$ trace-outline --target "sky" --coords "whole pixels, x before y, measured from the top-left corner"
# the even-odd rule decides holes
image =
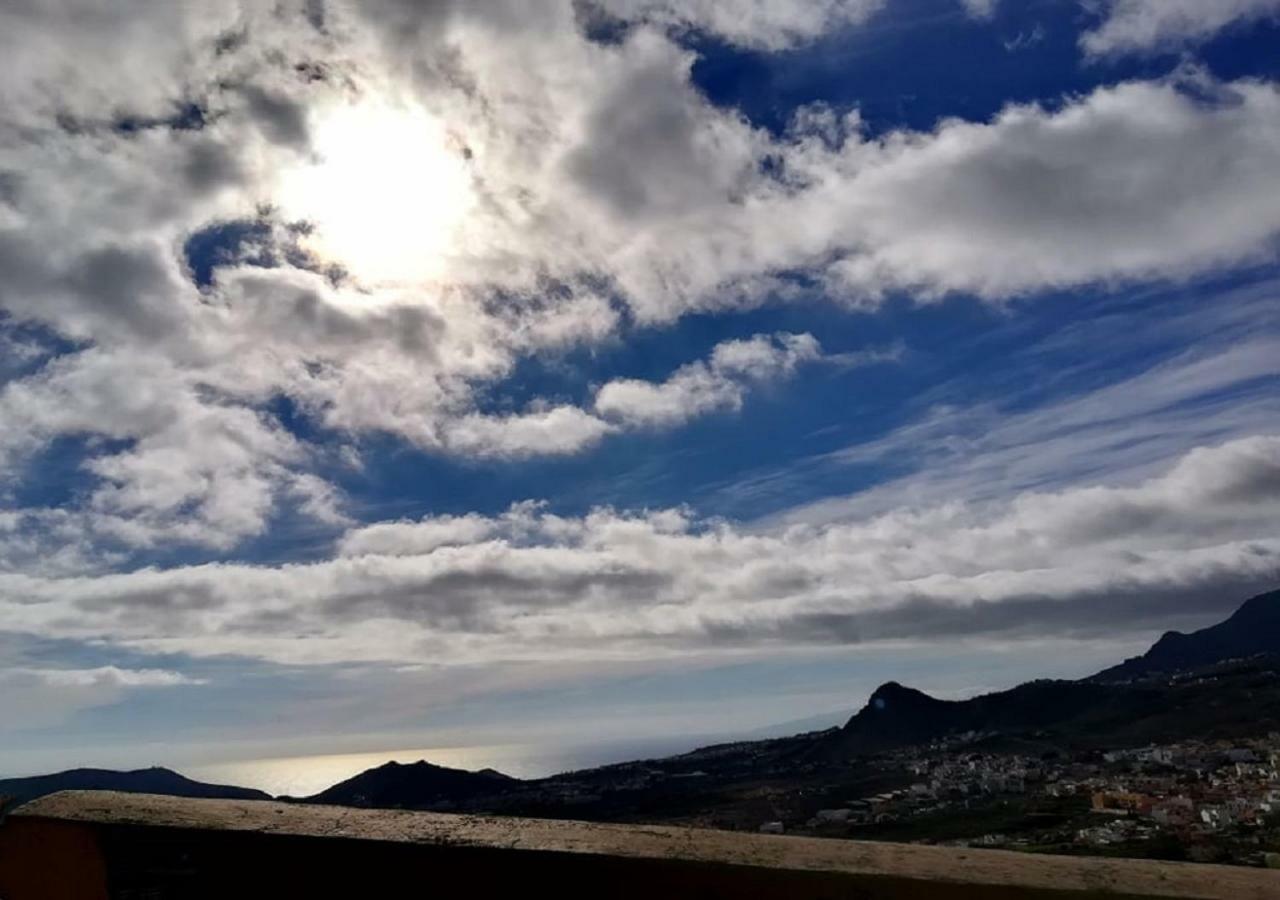
[[[846,716],[890,678],[953,698],[1038,677],[1081,677],[1142,650],[1165,630],[1206,626],[1280,580],[1280,8],[1277,0],[224,0],[202,2],[0,2],[0,773],[465,745],[697,740]]]

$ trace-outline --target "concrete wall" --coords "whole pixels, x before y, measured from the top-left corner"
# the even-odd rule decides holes
[[[40,799],[15,812],[0,828],[0,900],[94,900],[269,897],[406,897],[531,898],[545,893],[564,898],[858,898],[964,900],[1017,898],[1152,897],[1227,900],[1280,899],[1280,872],[1184,864],[1036,856],[1006,852],[768,836],[686,829],[301,806],[259,802],[210,801],[92,792],[70,792]]]

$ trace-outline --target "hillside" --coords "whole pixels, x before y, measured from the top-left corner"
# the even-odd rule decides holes
[[[18,803],[63,790],[103,790],[133,793],[159,794],[192,798],[259,800],[271,799],[269,795],[261,791],[233,786],[197,782],[166,768],[153,767],[147,769],[128,771],[82,768],[46,775],[0,780],[0,795]]]
[[[884,684],[846,725],[830,735],[818,754],[827,759],[851,758],[973,732],[979,735],[1034,739],[1043,746],[1075,750],[1115,748],[1145,743],[1214,737],[1231,738],[1280,729],[1280,683],[1273,665],[1276,657],[1265,656],[1237,662],[1219,663],[1190,671],[1187,678],[1162,682],[1114,683],[1095,681],[1039,681],[961,701],[943,701],[895,683]]]
[[[1188,634],[1172,631],[1166,632],[1147,652],[1092,676],[1094,681],[1123,681],[1197,668],[1225,660],[1245,658],[1266,653],[1280,653],[1280,590],[1255,596],[1247,601],[1231,616],[1223,622]]]
[[[441,807],[475,798],[498,794],[519,784],[518,780],[491,769],[485,769],[475,772],[439,766],[423,761],[410,764],[391,762],[363,772],[310,797],[304,798],[304,802],[355,806],[415,808]]]
[[[831,737],[825,749],[828,755],[853,756],[874,753],[967,732],[1014,734],[1032,731],[1061,731],[1067,722],[1092,720],[1098,728],[1113,722],[1127,722],[1160,704],[1160,691],[1139,691],[1107,685],[1068,681],[1034,681],[1006,691],[987,694],[961,701],[944,701],[891,681],[876,690],[862,709]]]

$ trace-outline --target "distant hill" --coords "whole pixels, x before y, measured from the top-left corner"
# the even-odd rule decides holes
[[[846,725],[824,738],[812,756],[831,760],[885,751],[968,732],[1008,739],[1032,739],[1047,749],[1101,749],[1198,738],[1233,738],[1280,729],[1280,681],[1271,662],[1277,657],[1260,657],[1240,663],[1220,663],[1194,670],[1195,677],[1181,681],[1152,681],[1125,683],[1098,681],[1037,681],[963,701],[943,701],[895,683],[884,684]]]
[[[46,775],[0,780],[0,796],[11,798],[13,803],[20,803],[63,790],[103,790],[136,793],[149,793],[194,798],[269,800],[271,796],[261,791],[233,786],[210,784],[194,781],[166,768],[154,767],[147,769],[128,771],[82,768]]]
[[[421,808],[442,807],[475,798],[501,793],[519,784],[519,780],[491,769],[484,769],[475,772],[439,766],[423,761],[410,764],[392,762],[370,769],[303,800],[312,803],[387,808]]]
[[[1244,658],[1266,653],[1280,654],[1280,589],[1251,598],[1225,621],[1189,634],[1168,631],[1143,655],[1131,658],[1094,676],[1094,681],[1123,681],[1207,666],[1226,660]]]
[[[1189,634],[1168,631],[1146,653],[1080,681],[1040,680],[962,701],[944,701],[891,681],[877,689],[864,707],[822,745],[820,755],[839,758],[894,749],[965,732],[1018,736],[1038,733],[1052,742],[1080,747],[1219,734],[1224,736],[1273,728],[1280,724],[1280,686],[1274,671],[1280,664],[1280,590],[1252,597],[1224,622]],[[1181,684],[1164,676],[1176,673],[1195,674],[1195,683]]]
[[[876,690],[863,708],[830,738],[826,750],[847,756],[879,752],[965,732],[1013,733],[1060,728],[1067,722],[1089,720],[1100,726],[1113,720],[1126,721],[1148,709],[1153,709],[1160,692],[1128,690],[1108,685],[1083,682],[1043,680],[1025,683],[1012,689],[958,701],[941,700],[891,681]]]

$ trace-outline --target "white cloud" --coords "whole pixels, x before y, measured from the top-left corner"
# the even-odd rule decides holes
[[[784,511],[782,521],[818,522],[865,517],[897,509],[936,505],[954,498],[973,501],[1002,500],[1021,492],[1092,481],[1119,484],[1151,476],[1197,446],[1269,431],[1280,414],[1280,400],[1274,394],[1274,380],[1280,373],[1280,340],[1259,335],[1256,339],[1216,346],[1206,338],[1204,351],[1181,355],[1127,379],[1022,412],[1012,412],[995,405],[947,405],[931,408],[923,417],[887,435],[810,461],[810,465],[838,467],[866,465],[884,467],[889,473],[875,486],[851,497],[829,498]],[[760,476],[760,484],[739,486],[738,490],[786,489],[787,472]],[[1205,327],[1207,315],[1195,323]]]
[[[314,511],[322,509],[314,501],[324,492],[312,479],[291,471],[303,462],[308,452],[280,426],[248,408],[206,401],[175,369],[155,357],[90,350],[57,360],[30,378],[10,383],[0,391],[0,469],[5,461],[19,473],[22,459],[56,435],[71,434],[127,443],[125,449],[95,453],[85,466],[99,480],[87,499],[87,530],[133,545],[151,545],[157,542],[200,543],[224,547],[263,530],[279,493],[301,489]]]
[[[559,455],[576,453],[597,442],[613,429],[609,424],[575,407],[557,406],[546,410],[507,416],[470,414],[448,423],[444,444],[453,452],[487,457],[518,457],[534,455]]]
[[[934,130],[867,137],[856,118],[811,108],[783,138],[754,127],[737,111],[715,107],[690,81],[694,55],[669,38],[667,27],[708,28],[745,45],[776,48],[862,19],[876,3],[621,4],[610,8],[637,23],[619,43],[588,41],[570,3],[327,3],[322,24],[301,4],[201,7],[133,1],[106,10],[81,2],[28,5],[0,12],[0,174],[0,307],[15,321],[43,326],[80,348],[0,393],[0,450],[12,476],[60,435],[88,439],[90,476],[76,528],[85,543],[185,541],[225,549],[262,531],[283,503],[335,524],[341,520],[341,499],[315,476],[313,453],[266,411],[281,396],[340,440],[384,433],[436,453],[506,458],[582,452],[625,423],[665,423],[742,403],[742,383],[761,377],[713,359],[656,384],[616,381],[602,388],[592,411],[541,397],[515,413],[484,412],[477,397],[496,395],[522,358],[615,339],[629,327],[660,327],[691,313],[729,311],[796,294],[781,274],[801,270],[837,300],[869,308],[893,290],[929,299],[960,291],[996,300],[1069,286],[1178,278],[1271,256],[1280,226],[1280,199],[1268,188],[1280,161],[1280,96],[1269,82],[1216,83],[1202,75],[1110,86],[1051,108],[1012,106],[988,122],[943,121]],[[422,222],[441,264],[415,283],[350,280],[336,285],[299,251],[326,247],[261,210],[279,195],[283,177],[334,155],[326,122],[365,103],[436,121],[432,150],[469,175],[467,215]],[[190,235],[214,223],[265,217],[277,268],[224,264],[204,291],[192,284],[179,250]],[[392,190],[375,199],[411,227]],[[26,522],[67,511],[21,510]],[[180,119],[196,103],[203,128]]]
[[[167,687],[203,683],[175,671],[148,669],[137,670],[121,669],[112,665],[90,669],[28,669],[6,670],[6,675],[29,677],[53,687],[70,689],[106,685],[123,688],[146,687]]]
[[[682,367],[661,383],[632,379],[616,379],[599,388],[595,398],[595,410],[607,419],[635,426],[671,426],[711,411],[740,408],[748,384],[787,376],[802,362],[816,361],[822,358],[822,350],[816,339],[807,334],[758,335],[746,340],[725,341],[716,346],[707,362],[695,362]]]
[[[1098,56],[1128,52],[1154,51],[1207,39],[1228,26],[1280,15],[1280,0],[1108,0],[1105,19],[1100,25],[1082,36],[1081,45],[1088,54]]]
[[[830,30],[862,22],[884,5],[885,0],[728,0],[681,0],[595,0],[597,8],[621,19],[712,32],[736,44],[773,50],[782,49],[814,38]]]
[[[961,0],[962,4],[973,18],[984,19],[989,18],[994,15],[997,6],[998,0]]]
[[[844,236],[844,256],[828,269],[832,287],[866,297],[894,287],[936,296],[960,290],[991,298],[1009,297],[1046,288],[1150,278],[1180,278],[1208,268],[1267,256],[1280,222],[1280,207],[1255,195],[1263,171],[1279,162],[1270,134],[1280,133],[1280,94],[1273,85],[1250,82],[1200,85],[1213,99],[1193,98],[1174,81],[1161,83],[1133,82],[1102,89],[1051,112],[1037,106],[1010,106],[988,124],[945,121],[933,135],[896,135],[880,143],[848,140],[836,155],[812,142],[794,153],[799,170],[819,185],[795,196],[836,248]]]
[[[488,517],[472,513],[461,516],[437,516],[420,522],[406,521],[375,523],[347,532],[339,543],[337,550],[338,556],[383,555],[411,555],[428,553],[439,547],[473,544],[486,539],[498,530],[498,523]]]
[[[502,517],[428,518],[352,530],[331,560],[281,566],[211,565],[85,577],[0,576],[0,609],[11,630],[46,637],[102,640],[146,652],[239,653],[279,662],[414,661],[453,664],[514,660],[651,658],[667,653],[755,647],[980,637],[1110,634],[1219,611],[1280,578],[1280,545],[1272,529],[1280,510],[1280,436],[1258,436],[1191,451],[1165,472],[1128,486],[1089,486],[1019,494],[1005,501],[967,504],[958,501],[823,525],[802,524],[752,531],[672,510],[625,514],[602,508],[582,517],[561,517],[523,506]]]

